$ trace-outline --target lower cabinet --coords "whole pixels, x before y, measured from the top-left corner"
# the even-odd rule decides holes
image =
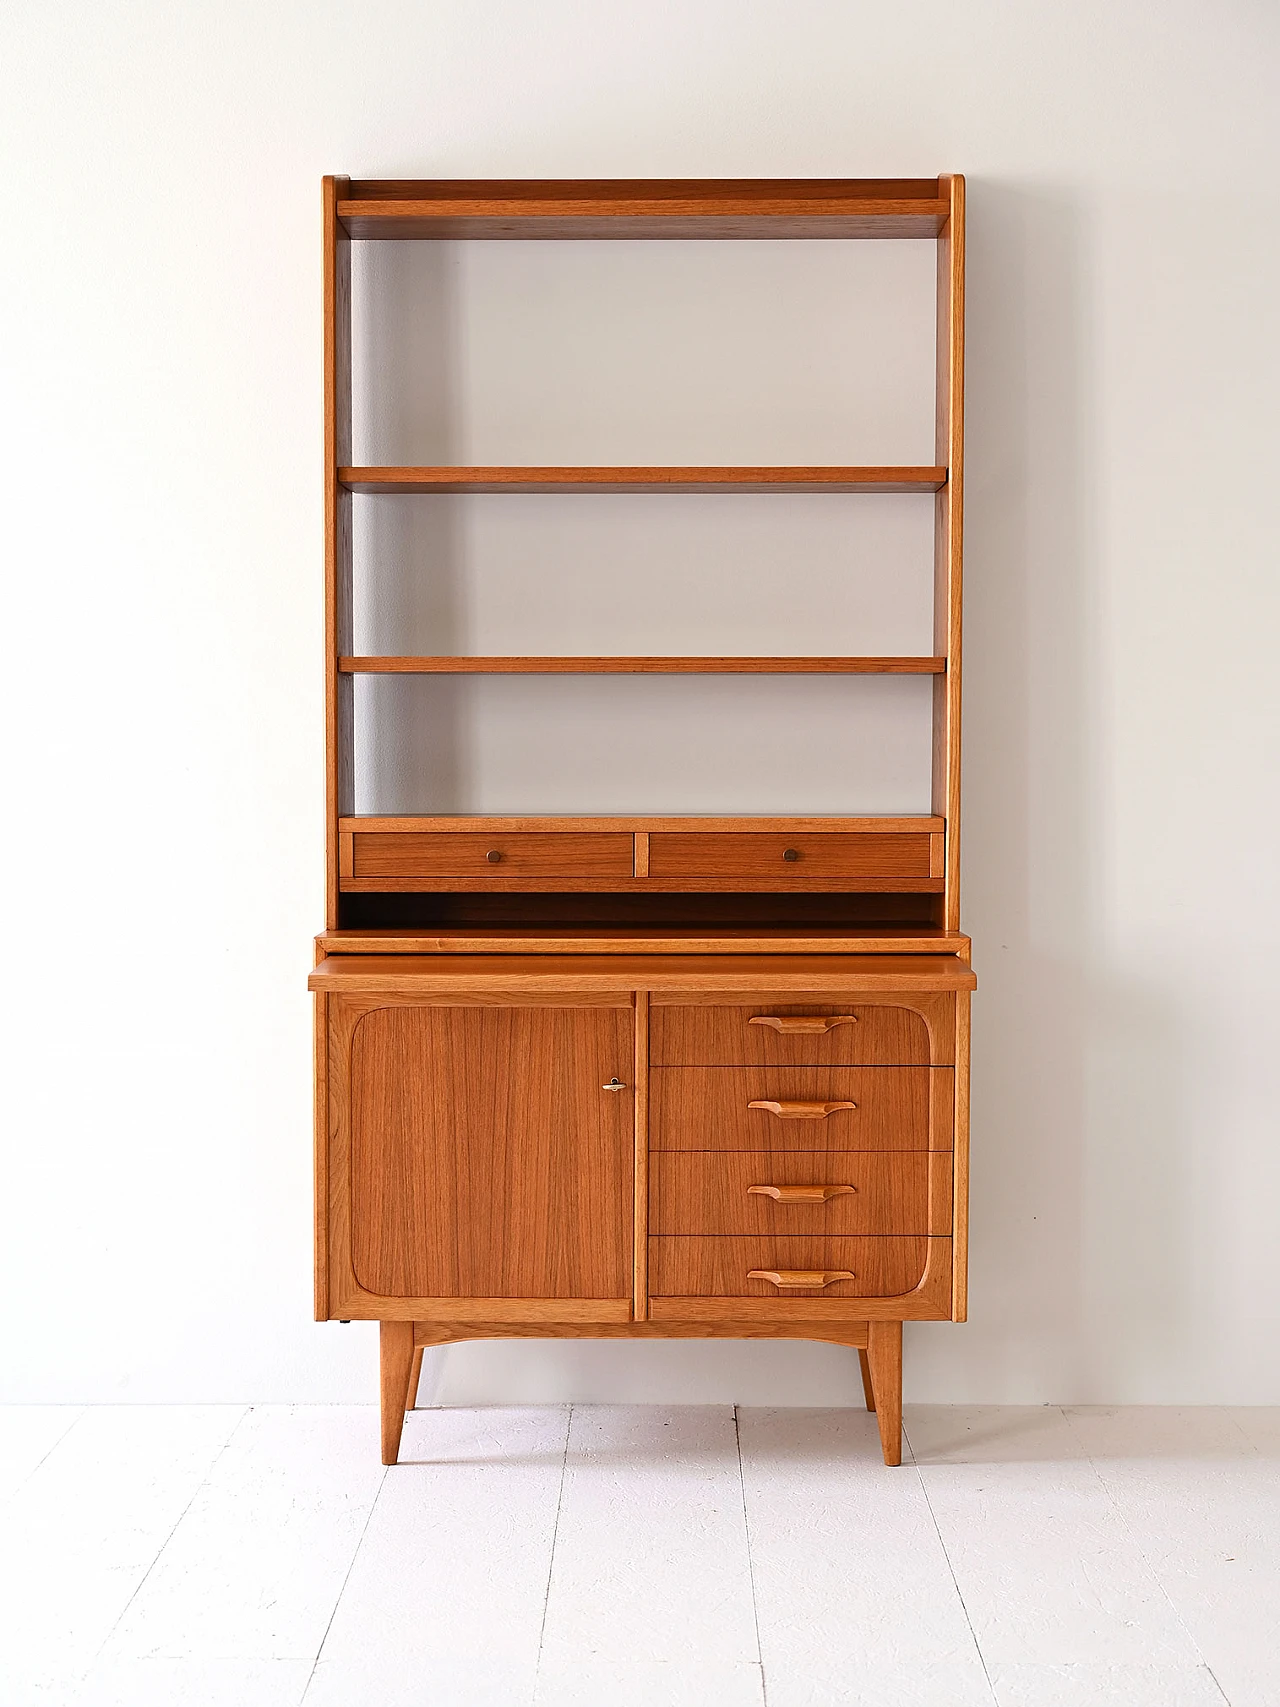
[[[841,987],[735,994],[734,963],[613,961],[603,972],[569,956],[511,961],[332,956],[311,979],[320,999],[320,1091],[317,1152],[317,1316],[383,1323],[384,1454],[394,1455],[424,1346],[475,1337],[819,1337],[859,1348],[889,1461],[896,1461],[902,1321],[964,1317],[968,967],[951,957],[919,957],[899,990],[858,989],[859,981],[884,986],[883,965],[840,963]]]

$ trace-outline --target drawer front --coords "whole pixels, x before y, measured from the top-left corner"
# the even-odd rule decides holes
[[[950,1231],[951,1156],[947,1153],[907,1152],[872,1154],[861,1152],[668,1152],[653,1152],[650,1161],[649,1229],[653,1235],[848,1234],[906,1235]]]
[[[906,1151],[951,1148],[953,1077],[952,1069],[904,1068],[841,1069],[839,1068],[654,1068],[650,1074],[650,1146],[657,1151]]]
[[[368,832],[354,836],[353,873],[355,877],[466,877],[545,876],[623,878],[633,875],[634,839],[630,834],[465,832],[440,832]]]
[[[767,1297],[784,1301],[791,1298],[888,1297],[911,1292],[924,1276],[930,1242],[927,1237],[852,1237],[782,1236],[763,1234],[746,1237],[651,1237],[649,1241],[650,1292],[653,1297]]]
[[[651,1062],[662,1066],[847,1065],[927,1065],[930,1059],[928,1026],[921,1014],[907,1007],[859,1004],[855,1001],[798,1004],[781,1000],[748,1006],[693,1005],[681,1006],[653,1005],[650,1021]]]
[[[762,877],[772,882],[810,878],[929,878],[931,874],[931,837],[929,833],[818,833],[814,834],[653,832],[649,841],[649,868],[651,877]]]

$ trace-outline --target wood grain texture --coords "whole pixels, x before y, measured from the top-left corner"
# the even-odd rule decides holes
[[[655,1152],[651,1158],[649,1230],[655,1235],[854,1234],[916,1235],[929,1233],[929,1154],[918,1150],[875,1154],[843,1151]],[[840,1186],[845,1189],[825,1202],[793,1202],[750,1191],[759,1184]]]
[[[620,239],[934,238],[947,218],[948,206],[940,180],[780,180],[755,180],[357,180],[350,183],[338,211],[350,236],[363,240],[502,239]]]
[[[669,815],[488,815],[450,814],[444,815],[350,816],[341,819],[340,830],[351,833],[504,832],[671,832],[798,833],[855,832],[860,835],[939,833],[946,827],[944,819],[928,815],[881,817],[850,815],[837,816]]]
[[[329,929],[338,925],[338,819],[354,810],[353,694],[351,681],[339,672],[336,661],[353,646],[351,497],[338,478],[338,470],[351,456],[351,243],[337,216],[337,204],[347,188],[347,178],[325,177],[322,189],[323,249],[323,391],[325,584],[326,922]]]
[[[408,1396],[409,1380],[414,1357],[414,1332],[412,1322],[385,1321],[380,1324],[380,1407],[382,1462],[388,1466],[397,1462]]]
[[[870,1323],[867,1357],[884,1460],[888,1467],[898,1466],[901,1462],[902,1402],[902,1325],[900,1321],[884,1320]]]
[[[868,1056],[796,1054],[804,1040],[774,1038],[772,1043],[761,1042],[766,1029],[746,1026],[748,1016],[772,1012],[845,1012],[851,1003],[830,1001],[821,993],[831,989],[854,998],[854,1009],[905,1004],[926,1024],[953,1015],[954,1003],[929,1001],[928,997],[975,986],[972,969],[953,955],[575,955],[470,955],[463,962],[432,955],[327,955],[308,977],[311,990],[420,997],[465,994],[468,999],[506,1001],[526,992],[565,995],[649,990],[657,1005],[667,1003],[720,1005],[725,1000],[745,1003],[714,1023],[713,1039],[744,1034],[754,1042],[735,1046],[733,1055],[688,1060],[655,1050],[654,1059],[662,1064],[877,1063]],[[691,1015],[677,1021],[651,1014],[651,1032],[674,1038],[682,1027],[701,1026]],[[883,1029],[879,1021],[865,1016],[864,1038]],[[950,1063],[934,1046],[934,1061]],[[895,1021],[909,1030],[919,1030],[909,1021]],[[892,994],[896,1001],[868,1000]],[[898,1057],[908,1063],[925,1057]]]
[[[833,926],[804,929],[793,926],[591,926],[533,924],[522,926],[461,925],[436,928],[349,928],[320,934],[315,941],[321,955],[449,955],[463,957],[475,954],[552,955],[697,955],[782,953],[792,955],[836,953],[883,955],[935,950],[967,959],[972,944],[966,935],[949,935],[936,926]]]
[[[633,871],[634,839],[628,833],[457,831],[416,833],[365,833],[352,838],[355,844],[353,877],[389,877],[473,874],[487,877],[499,873],[512,875],[630,877]]]
[[[660,1324],[679,1324],[699,1330],[701,1325],[754,1322],[791,1325],[794,1337],[808,1337],[808,1324],[835,1325],[853,1321],[896,1320],[949,1320],[951,1315],[951,1240],[946,1238],[929,1238],[927,1243],[926,1269],[919,1283],[909,1293],[890,1296],[867,1295],[851,1297],[796,1293],[781,1298],[771,1286],[763,1288],[773,1296],[736,1297],[693,1295],[676,1297],[650,1296],[650,1320]]]
[[[650,1206],[649,1113],[650,1076],[649,1063],[649,1001],[647,991],[638,991],[635,997],[634,1022],[634,1189],[633,1212],[633,1304],[636,1320],[645,1320],[648,1310],[648,1252],[647,1237]]]
[[[873,1385],[871,1379],[869,1359],[865,1348],[859,1348],[859,1363],[864,1395],[864,1400],[867,1411],[874,1414],[876,1408]]]
[[[958,175],[939,180],[949,203],[949,216],[938,243],[938,286],[936,454],[947,461],[951,479],[935,500],[934,647],[948,659],[947,674],[936,679],[934,689],[933,808],[947,819],[945,862],[946,889],[942,921],[948,929],[959,930],[962,598],[964,433],[965,180]]]
[[[924,1065],[930,1061],[928,1028],[922,1016],[911,1007],[868,1006],[852,1003],[791,1003],[783,1001],[757,1007],[656,1006],[651,1020],[651,1057],[657,1066],[789,1066]],[[849,1014],[856,1020],[822,1032],[785,1032],[751,1021],[762,1018],[842,1016]],[[832,1080],[813,1081],[811,1089],[791,1088],[780,1080],[766,1081],[755,1077],[751,1096],[783,1095],[835,1097],[838,1093]],[[757,1124],[769,1124],[762,1115]]]
[[[785,1152],[904,1151],[951,1148],[950,1124],[931,1134],[931,1072],[942,1072],[950,1085],[950,1070],[924,1067],[657,1067],[650,1073],[650,1146],[653,1150]],[[849,1101],[856,1106],[839,1110],[821,1121],[781,1119],[750,1103],[766,1100],[770,1092],[779,1099]]]
[[[777,1289],[766,1280],[749,1278],[751,1270],[849,1270],[854,1277],[822,1287],[789,1289],[786,1298],[818,1295],[828,1300],[855,1297],[898,1297],[912,1292],[924,1275],[929,1243],[928,1237],[787,1235],[773,1233],[739,1237],[650,1237],[650,1289],[652,1297],[698,1296],[732,1298],[778,1297]]]
[[[805,1318],[792,1323],[769,1322],[745,1315],[739,1320],[702,1321],[641,1321],[625,1324],[591,1324],[552,1320],[524,1325],[507,1323],[485,1324],[414,1322],[415,1343],[425,1346],[471,1341],[481,1338],[658,1339],[712,1339],[735,1338],[754,1339],[799,1338],[865,1348],[869,1337],[868,1323],[847,1318],[828,1324]]]
[[[411,1364],[405,1408],[407,1412],[416,1408],[421,1379],[422,1364],[425,1346],[419,1345],[415,1332],[413,1358]]]
[[[659,891],[669,893],[761,893],[762,877],[668,877],[663,879],[626,877],[505,877],[497,873],[488,877],[439,876],[435,877],[371,877],[343,879],[341,892],[355,894],[436,893],[592,893],[647,894]],[[906,878],[826,878],[800,876],[768,884],[772,893],[889,894],[913,895],[942,894],[944,880],[928,877]]]
[[[954,1170],[953,1211],[954,1269],[953,1320],[959,1322],[967,1320],[967,1285],[968,1277],[970,1152],[969,1139],[970,1107],[970,993],[962,992],[956,1000],[956,1058],[953,1123],[954,1131]]]
[[[339,658],[339,670],[345,674],[585,675],[636,674],[759,674],[938,675],[946,670],[944,657],[884,656],[865,657],[767,656],[468,656],[459,655],[347,656]]]
[[[313,997],[313,1068],[315,1083],[313,1115],[313,1308],[315,1321],[324,1321],[330,1317],[328,1228],[329,1218],[328,1146],[328,1097],[327,1074],[328,1050],[328,998],[322,994]]]
[[[633,1097],[602,1092],[611,1075],[629,1079],[634,1049],[629,1011],[613,1009],[393,1007],[367,1012],[354,1032],[351,1060],[351,1161],[352,1267],[360,1286],[373,1293],[450,1298],[630,1298],[632,1287],[631,1215],[634,1144]]]
[[[858,879],[865,877],[931,877],[930,835],[912,834],[805,833],[785,831],[772,833],[688,832],[662,832],[650,834],[649,875],[655,879],[693,875],[755,877],[777,885],[812,876]]]
[[[347,467],[339,469],[340,483],[351,493],[373,495],[453,493],[522,494],[550,493],[619,494],[638,492],[736,493],[805,492],[854,493],[935,493],[947,483],[945,466],[806,467],[607,467],[515,466]]]

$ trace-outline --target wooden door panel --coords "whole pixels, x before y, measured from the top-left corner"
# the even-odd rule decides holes
[[[360,1019],[351,1044],[351,1198],[353,1270],[362,1288],[391,1297],[622,1298],[630,1294],[634,1105],[632,1089],[612,1093],[601,1089],[612,1077],[631,1081],[633,1015],[630,1009],[402,1005],[375,1009]]]

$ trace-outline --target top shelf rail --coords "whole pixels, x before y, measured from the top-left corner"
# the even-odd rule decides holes
[[[340,467],[336,473],[341,486],[358,494],[500,493],[622,493],[648,491],[702,493],[770,493],[785,492],[876,493],[935,493],[948,483],[946,467],[787,467],[579,467],[488,466],[384,467]]]
[[[709,180],[352,180],[340,187],[336,216],[350,238],[369,240],[501,239],[687,239],[936,238],[950,215],[950,202],[937,179]]]

